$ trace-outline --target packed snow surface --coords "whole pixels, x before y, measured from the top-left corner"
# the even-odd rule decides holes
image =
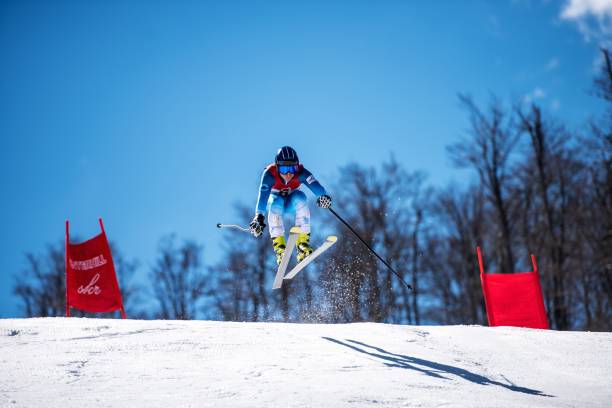
[[[491,328],[476,326],[405,326],[366,323],[339,325],[210,322],[206,321],[149,321],[66,318],[0,319],[0,406],[7,407],[318,407],[612,407],[612,333],[564,332],[510,328]]]

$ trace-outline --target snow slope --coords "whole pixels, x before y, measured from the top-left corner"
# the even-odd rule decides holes
[[[0,407],[358,407],[612,407],[612,333],[559,332],[512,328],[490,328],[475,326],[420,327],[376,324],[318,325],[270,323],[235,323],[196,321],[158,321],[47,318],[0,320]]]

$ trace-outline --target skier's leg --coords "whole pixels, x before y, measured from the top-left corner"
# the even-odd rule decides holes
[[[268,203],[269,207],[268,216],[269,231],[272,238],[283,236],[285,231],[283,221],[283,216],[285,205],[285,198],[279,195],[275,194],[271,194]]]
[[[268,204],[269,204],[268,220],[270,235],[271,236],[274,250],[277,256],[277,262],[279,265],[286,247],[286,243],[284,233],[283,215],[285,206],[285,199],[279,195],[271,194]]]
[[[307,198],[304,192],[298,190],[292,193],[288,198],[288,207],[295,212],[295,225],[299,227],[303,233],[309,234],[311,231],[310,217],[310,213],[308,205]]]
[[[297,258],[298,262],[302,260],[313,252],[313,251],[309,244],[310,232],[311,232],[310,213],[305,193],[299,190],[292,193],[289,197],[289,201],[288,205],[295,211],[296,225],[300,228],[302,232],[298,237],[296,244],[298,250],[298,254]]]

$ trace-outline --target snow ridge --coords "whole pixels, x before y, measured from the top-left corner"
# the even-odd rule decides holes
[[[561,332],[513,328],[491,328],[475,326],[406,326],[366,323],[340,325],[190,321],[154,321],[60,318],[0,319],[0,407],[259,407],[364,407],[381,406],[414,407],[612,407],[612,333]]]

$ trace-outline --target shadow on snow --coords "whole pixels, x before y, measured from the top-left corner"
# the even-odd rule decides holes
[[[435,378],[449,379],[441,374],[449,374],[457,376],[471,382],[482,385],[494,385],[502,387],[512,391],[539,396],[552,397],[554,396],[545,394],[540,391],[511,384],[505,384],[488,378],[482,375],[473,373],[465,369],[405,355],[395,354],[379,348],[357,341],[348,339],[344,342],[339,340],[327,337],[322,338],[326,340],[343,346],[364,354],[383,360],[385,365],[389,367],[395,367],[414,370]]]

